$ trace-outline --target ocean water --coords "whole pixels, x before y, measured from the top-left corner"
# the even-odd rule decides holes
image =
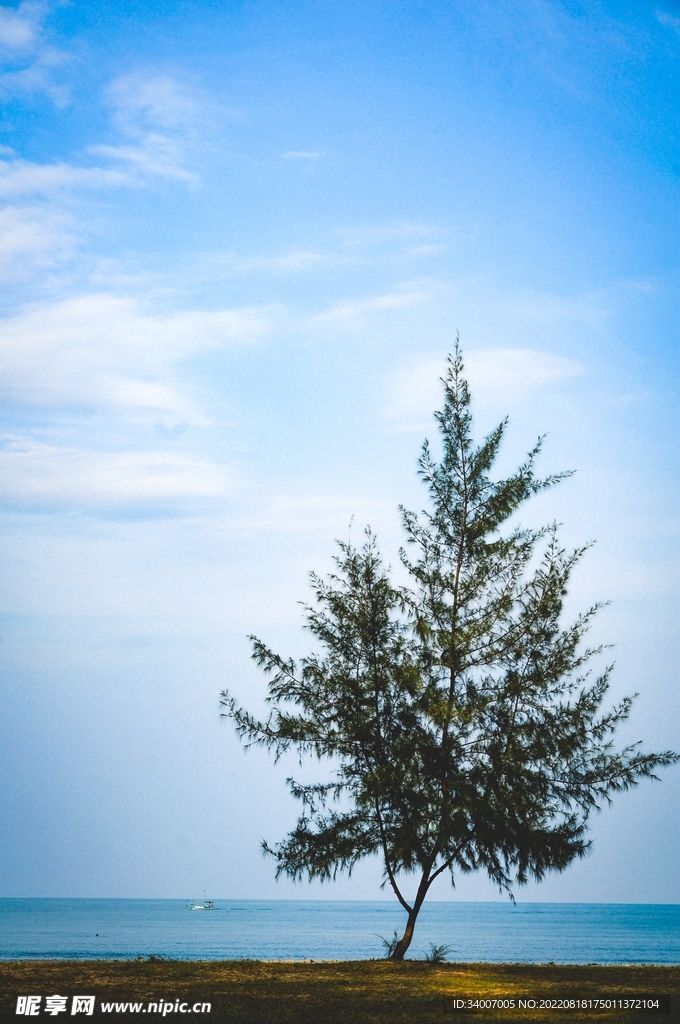
[[[5,899],[0,899],[0,959],[27,958],[127,958],[157,956],[181,959],[371,959],[385,955],[380,936],[388,938],[404,925],[405,916],[396,902],[215,900],[214,911],[188,911],[183,900],[82,899]],[[680,905],[509,903],[432,902],[424,904],[408,956],[421,959],[431,943],[450,945],[449,961],[592,963],[680,963]]]

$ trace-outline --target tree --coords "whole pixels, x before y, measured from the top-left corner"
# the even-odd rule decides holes
[[[296,663],[281,658],[252,636],[253,658],[267,675],[271,713],[264,722],[252,716],[225,690],[221,700],[241,739],[273,750],[277,759],[291,749],[331,762],[332,780],[309,785],[286,780],[304,808],[294,830],[273,848],[263,841],[263,849],[275,859],[277,877],[333,879],[364,856],[379,854],[385,877],[407,915],[406,927],[391,956],[401,961],[412,940],[416,919],[431,885],[440,874],[482,870],[512,897],[512,886],[563,869],[587,852],[589,817],[593,810],[680,757],[673,752],[643,753],[637,744],[616,750],[612,734],[632,709],[630,696],[602,713],[611,667],[592,678],[589,662],[603,650],[582,645],[598,605],[562,626],[563,604],[571,574],[586,548],[569,552],[559,545],[556,524],[538,530],[519,526],[514,515],[531,496],[570,475],[535,478],[541,438],[514,475],[493,482],[489,474],[505,434],[505,420],[478,446],[472,441],[469,391],[458,345],[444,381],[444,408],[435,414],[441,436],[442,456],[438,462],[425,441],[418,468],[429,494],[431,508],[420,516],[401,509],[408,543],[416,555],[399,552],[412,584],[402,589],[392,585],[369,529],[362,549],[341,542],[336,573],[325,581],[311,574],[315,605],[306,607],[306,626],[324,650]],[[418,888],[410,903],[402,892],[402,877],[415,874]]]

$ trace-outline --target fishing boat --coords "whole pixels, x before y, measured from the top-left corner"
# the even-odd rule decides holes
[[[200,901],[192,900],[186,904],[186,909],[191,910],[215,910],[214,901],[206,899]]]

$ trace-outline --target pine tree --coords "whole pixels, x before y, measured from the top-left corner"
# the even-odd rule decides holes
[[[568,473],[537,480],[535,470],[541,439],[512,477],[495,481],[489,477],[508,423],[504,421],[478,446],[472,440],[469,392],[457,346],[444,381],[444,408],[436,414],[443,451],[438,462],[425,441],[418,468],[429,493],[430,509],[420,515],[401,509],[410,552],[400,552],[413,586],[399,590],[391,584],[369,529],[363,549],[340,543],[337,573],[325,581],[311,574],[315,605],[306,609],[306,625],[324,650],[296,664],[279,657],[252,636],[254,661],[267,673],[271,714],[258,722],[225,691],[222,702],[243,741],[272,749],[278,757],[290,749],[334,760],[333,781],[309,785],[287,781],[304,808],[295,829],[277,846],[262,845],[275,859],[277,876],[331,879],[366,855],[380,854],[387,882],[407,914],[406,927],[391,956],[401,961],[411,942],[418,913],[434,880],[441,874],[481,870],[512,895],[512,886],[564,869],[589,848],[588,821],[593,810],[680,757],[673,752],[642,753],[637,744],[616,750],[612,735],[630,713],[632,697],[601,712],[612,666],[592,678],[589,662],[603,650],[582,645],[598,605],[563,626],[563,604],[572,571],[587,548],[567,552],[559,543],[556,525],[533,530],[516,524],[516,513],[532,495],[561,481]],[[410,903],[402,893],[403,878],[415,874],[418,888]]]

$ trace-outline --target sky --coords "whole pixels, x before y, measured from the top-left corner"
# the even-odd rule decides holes
[[[610,698],[640,694],[619,741],[680,750],[678,676],[679,520],[680,74],[680,3],[553,0],[162,0],[28,0],[0,7],[0,516],[0,896],[284,898],[389,899],[374,859],[332,885],[278,882],[258,843],[281,839],[297,819],[286,776],[318,777],[320,766],[274,765],[265,751],[244,752],[218,704],[226,686],[253,710],[261,709],[266,684],[249,657],[251,632],[288,657],[309,652],[300,603],[310,598],[308,572],[330,572],[336,542],[373,526],[386,562],[396,567],[402,537],[398,505],[420,510],[427,501],[415,469],[422,440],[433,440],[445,358],[460,334],[480,438],[507,414],[510,424],[497,472],[511,471],[543,433],[542,472],[574,469],[574,477],[527,505],[525,522],[561,521],[565,545],[596,541],[573,578],[568,614],[607,600],[592,633],[616,662]],[[586,860],[515,893],[522,900],[680,903],[680,768],[617,799],[592,820],[593,847]],[[505,899],[481,875],[439,882],[432,899]]]

